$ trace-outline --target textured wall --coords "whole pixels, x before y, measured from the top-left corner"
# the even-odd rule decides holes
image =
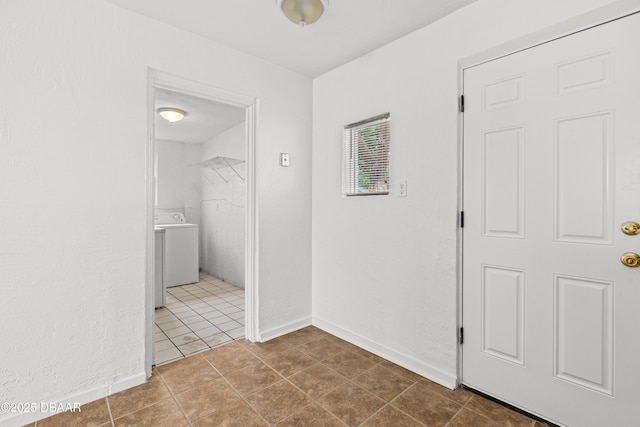
[[[177,142],[169,141],[157,140],[155,146],[157,158],[157,200],[156,209],[162,211],[174,211],[184,213],[185,201],[184,187],[185,173],[184,167],[185,159],[185,144]]]
[[[201,205],[202,193],[202,183],[201,179],[202,173],[202,168],[197,164],[201,161],[202,144],[184,144],[184,153],[183,172],[182,191],[184,198],[184,211],[187,222],[197,224],[201,224],[201,219],[202,209]]]
[[[201,225],[202,169],[198,164],[201,160],[202,145],[190,143],[187,144],[173,141],[156,140],[155,147],[157,158],[157,203],[155,207],[155,212],[180,212],[185,214],[186,222]],[[202,268],[202,242],[199,238],[199,264]]]
[[[147,72],[151,68],[259,99],[257,153],[260,312],[260,331],[274,330],[310,317],[310,189],[311,83],[310,79],[121,9],[100,0],[32,1],[4,0],[0,3],[0,323],[0,402],[47,402],[63,400],[85,402],[144,380],[146,184],[149,172],[146,163],[147,137]],[[276,170],[279,151],[292,151],[300,166],[283,171]],[[0,413],[0,425],[25,424],[36,416]],[[279,230],[288,228],[297,239],[283,242]]]
[[[482,0],[314,80],[312,168],[313,172],[313,245],[312,254],[314,323],[369,348],[446,385],[454,386],[457,374],[457,286],[458,132],[458,60],[611,2],[606,0],[542,0],[536,1]],[[343,198],[341,194],[342,126],[385,112],[391,112],[391,195]],[[398,183],[407,180],[408,197],[398,198]]]
[[[241,177],[237,176],[231,168],[225,167],[214,172],[205,168],[202,169],[202,218],[201,235],[203,251],[202,257],[204,270],[228,282],[240,287],[245,288],[245,251],[246,185],[242,178],[246,179],[246,163],[239,163],[233,166]],[[245,124],[241,123],[229,129],[202,145],[202,161],[219,156],[242,160],[246,160],[245,149],[246,145]]]

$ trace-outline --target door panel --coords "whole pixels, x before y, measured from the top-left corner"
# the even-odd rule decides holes
[[[640,313],[634,306],[640,302],[640,268],[629,268],[620,262],[621,253],[640,252],[640,236],[626,236],[619,227],[626,221],[640,222],[640,59],[640,16],[634,15],[464,70],[464,196],[465,226],[463,230],[463,380],[465,384],[562,425],[585,427],[609,425],[624,426],[638,425],[635,407],[640,400],[639,388]]]
[[[605,244],[612,244],[612,225],[613,199],[612,130],[613,112],[602,112],[555,120],[555,151],[556,177],[555,181],[556,201],[556,240],[563,242]]]
[[[524,128],[519,127],[495,130],[484,133],[483,148],[482,178],[483,206],[483,231],[485,236],[524,238],[524,232]]]
[[[601,392],[612,395],[613,352],[613,283],[582,278],[561,276],[555,278],[555,320],[554,324],[555,338],[554,358],[555,362],[554,376],[558,378]],[[588,335],[583,331],[589,331]]]
[[[519,364],[524,366],[524,271],[493,266],[483,266],[482,299],[483,303],[482,312],[482,330],[483,350],[486,354]]]

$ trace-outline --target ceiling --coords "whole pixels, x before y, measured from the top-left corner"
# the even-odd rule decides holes
[[[329,4],[319,21],[302,29],[285,17],[274,0],[192,0],[188,1],[162,0],[106,0],[122,7],[171,25],[200,35],[217,42],[313,78],[431,23],[477,0],[329,0]]]
[[[159,114],[155,114],[155,139],[164,140],[185,143],[202,143],[214,137],[220,133],[244,121],[245,117],[245,109],[228,105],[193,96],[161,89],[154,89],[155,108],[171,107],[180,109],[188,113],[184,119],[175,123],[171,123],[161,118]]]
[[[106,0],[112,3],[159,21],[205,37],[219,43],[313,78],[431,23],[477,0],[329,0],[329,4],[319,21],[302,29],[288,20],[281,11],[274,0],[192,0],[185,2],[170,0]],[[164,90],[155,90],[155,108],[173,107],[188,111],[185,119],[176,123],[165,122],[156,114],[155,131],[157,139],[186,143],[202,143],[244,120],[244,110],[204,99]]]

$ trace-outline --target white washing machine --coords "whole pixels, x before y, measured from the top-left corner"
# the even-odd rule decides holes
[[[155,229],[164,229],[164,250],[163,283],[164,287],[170,287],[199,282],[198,225],[196,224],[187,223],[183,214],[174,212],[158,212],[155,216]]]

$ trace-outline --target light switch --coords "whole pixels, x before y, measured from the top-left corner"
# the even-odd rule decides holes
[[[280,153],[280,165],[283,167],[289,167],[289,153]]]

